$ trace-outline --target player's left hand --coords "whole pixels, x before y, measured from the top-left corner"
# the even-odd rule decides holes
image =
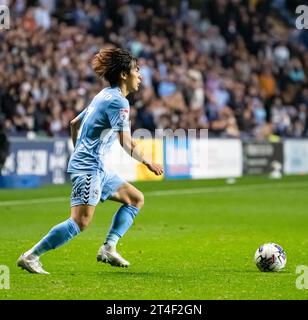
[[[156,175],[158,176],[163,174],[163,167],[159,164],[152,163],[148,163],[147,165],[146,163],[147,168],[151,171]]]

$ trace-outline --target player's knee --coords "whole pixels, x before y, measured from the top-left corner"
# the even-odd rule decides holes
[[[82,221],[81,220],[78,224],[79,227],[81,232],[85,230],[87,228],[89,224]]]
[[[141,208],[143,207],[144,203],[144,195],[140,192],[138,192],[133,198],[132,200],[131,198],[131,205],[132,205],[140,209]]]
[[[91,221],[88,216],[82,216],[78,218],[76,222],[78,225],[81,232],[85,230],[89,225]]]

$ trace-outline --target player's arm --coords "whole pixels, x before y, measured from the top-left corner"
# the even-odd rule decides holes
[[[151,159],[146,159],[143,154],[141,150],[139,150],[137,143],[133,140],[129,131],[119,131],[118,133],[119,141],[124,150],[132,157],[136,160],[142,163],[147,166],[148,169],[157,175],[161,175],[163,173],[163,169],[161,165],[152,162]]]
[[[70,126],[71,136],[74,147],[75,147],[78,136],[78,132],[80,128],[82,120],[83,120],[88,111],[88,108],[86,108],[77,116],[72,120],[70,122]]]
[[[76,141],[77,141],[78,131],[80,127],[81,121],[79,115],[72,120],[70,122],[70,126],[71,136],[74,147],[75,147]]]

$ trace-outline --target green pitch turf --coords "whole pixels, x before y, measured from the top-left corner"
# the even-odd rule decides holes
[[[308,176],[297,177],[285,177],[281,180],[270,180],[265,177],[249,177],[238,179],[234,185],[227,185],[225,180],[172,181],[135,183],[145,194],[145,206],[136,220],[132,228],[121,241],[118,247],[119,251],[132,264],[127,270],[96,262],[96,253],[103,241],[113,215],[119,204],[108,202],[98,205],[93,221],[88,229],[68,244],[43,256],[42,260],[45,269],[51,273],[47,276],[33,275],[16,267],[16,258],[33,245],[56,224],[68,218],[69,210],[70,185],[58,186],[46,186],[36,190],[0,190],[0,265],[7,265],[10,269],[10,290],[0,289],[0,299],[187,299],[308,299],[308,290],[296,289],[296,266],[308,265]],[[253,262],[253,256],[259,245],[267,242],[276,242],[284,248],[287,254],[287,267],[280,273],[260,273]]]

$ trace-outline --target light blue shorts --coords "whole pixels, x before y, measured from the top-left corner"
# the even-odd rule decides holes
[[[72,183],[71,203],[71,207],[79,205],[91,205],[96,206],[99,201],[104,201],[116,193],[120,186],[127,182],[126,181],[113,172],[98,171],[90,173],[71,174],[70,178]]]

